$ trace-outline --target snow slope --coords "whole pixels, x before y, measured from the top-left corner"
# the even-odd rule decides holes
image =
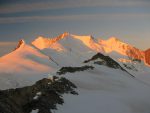
[[[58,106],[58,110],[55,111],[55,113],[147,113],[149,112],[150,102],[148,98],[150,98],[150,92],[149,85],[143,83],[135,78],[128,76],[128,74],[124,73],[121,71],[117,69],[111,69],[107,67],[97,65],[94,70],[90,70],[85,72],[79,72],[71,74],[69,73],[62,75],[67,78],[71,81],[77,85],[79,94],[78,96],[66,95],[63,97],[66,103],[62,106]]]
[[[31,46],[27,44],[22,40],[21,40],[14,51],[0,58],[0,89],[3,89],[13,87],[20,87],[25,85],[29,85],[42,78],[44,73],[47,73],[55,70],[56,66],[54,64],[49,58],[49,57],[44,55],[38,51],[38,50]]]

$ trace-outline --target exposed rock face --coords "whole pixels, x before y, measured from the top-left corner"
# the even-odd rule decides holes
[[[18,43],[18,44],[15,49],[16,50],[23,46],[24,44],[25,46],[25,42],[22,38]]]
[[[70,73],[72,73],[80,71],[91,70],[95,68],[92,66],[84,65],[86,66],[76,67],[63,67],[56,73],[60,75],[65,74],[69,72]]]
[[[62,95],[65,93],[76,94],[78,93],[74,90],[76,87],[73,83],[63,77],[61,78],[54,77],[53,79],[46,79],[46,78],[39,81],[34,85],[33,86],[29,86],[22,88],[12,89],[1,91],[0,92],[0,113],[31,113],[32,111],[37,109],[38,111],[38,113],[51,113],[52,108],[53,109],[57,109],[56,106],[58,104],[63,104],[64,102]]]
[[[149,49],[145,51],[145,64],[146,62],[149,66],[150,64],[150,49]]]

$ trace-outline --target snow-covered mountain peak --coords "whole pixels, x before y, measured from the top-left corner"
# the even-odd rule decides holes
[[[115,37],[110,37],[107,41],[117,42],[121,42],[122,41],[117,38]]]
[[[97,41],[95,41],[93,37],[90,35],[88,35],[84,36],[86,35],[80,36],[71,34],[70,36],[74,38],[75,39],[79,40],[80,41],[86,46],[91,49],[95,51],[104,53],[104,51],[102,47],[101,48],[101,44],[100,46]]]
[[[126,56],[130,57],[134,59],[137,59],[142,60],[147,62],[147,60],[145,60],[145,53],[142,51],[138,49],[133,46],[123,42],[117,38],[115,37],[110,37],[110,38],[106,40],[98,39],[98,41],[94,39],[91,35],[82,35],[82,36],[71,34],[67,32],[64,32],[64,33],[56,37],[52,38],[39,37],[32,42],[32,45],[41,50],[48,49],[50,49],[55,50],[59,52],[60,51],[68,51],[72,50],[81,53],[86,50],[86,52],[91,51],[100,52],[108,54],[114,52],[116,52],[124,56]]]
[[[123,42],[118,39],[114,37],[112,37],[107,40],[98,40],[99,44],[103,47],[106,53],[109,53],[114,51],[122,55],[128,56],[132,58],[137,59],[144,60],[144,52],[133,46]]]
[[[102,46],[107,46],[112,47],[112,48],[116,46],[115,44],[120,45],[128,46],[127,45],[129,44],[127,44],[115,37],[111,37],[106,40],[98,39],[99,44],[104,45]]]
[[[70,35],[69,32],[65,32],[59,36],[61,36],[61,38],[62,38],[66,37]]]
[[[32,43],[32,44],[37,46],[39,49],[43,49],[45,47],[45,43],[48,42],[49,42],[50,39],[40,36],[39,37],[35,39]]]
[[[32,46],[33,45],[36,47],[41,50],[49,48],[52,49],[59,51],[57,50],[64,50],[66,49],[63,49],[67,47],[68,49],[68,45],[73,45],[71,44],[75,45],[74,44],[82,46],[81,45],[84,47],[86,47],[95,51],[100,52],[100,51],[103,52],[103,51],[100,45],[94,40],[92,36],[88,35],[89,36],[80,36],[68,33],[69,32],[64,32],[64,33],[58,36],[53,38],[49,38],[41,37],[41,36],[36,39],[32,42]]]
[[[56,37],[52,38],[48,38],[40,36],[38,37],[32,42],[30,43],[39,49],[42,49],[40,50],[47,48],[54,48],[52,45],[56,43],[60,40],[68,36],[70,34],[66,32]],[[57,46],[61,46],[59,45],[57,44]]]

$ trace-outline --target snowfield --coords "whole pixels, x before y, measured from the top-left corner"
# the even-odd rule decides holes
[[[68,95],[64,94],[65,104],[62,106],[58,106],[58,110],[54,112],[56,113],[148,113],[150,110],[150,102],[148,98],[150,98],[150,90],[149,85],[143,83],[131,77],[127,74],[123,73],[119,70],[111,69],[106,68],[108,67],[99,66],[94,69],[94,70],[86,72],[79,72],[72,74],[67,74],[62,76],[64,76],[77,85],[79,95],[77,96]]]

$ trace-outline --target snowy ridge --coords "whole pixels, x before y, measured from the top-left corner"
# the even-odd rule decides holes
[[[59,66],[77,66],[81,65],[82,62],[87,59],[91,57],[98,52],[103,52],[102,48],[98,44],[92,37],[93,36],[79,36],[67,33],[63,33],[57,37],[51,38],[46,38],[42,37],[35,39],[32,43],[33,46],[41,50],[44,54],[48,56],[52,59],[56,61]]]
[[[141,60],[145,62],[145,64],[150,64],[148,56],[148,52],[146,50],[145,52],[139,49],[134,47],[131,45],[125,43],[121,41],[115,37],[111,37],[107,40],[98,39],[98,41],[93,38],[93,37],[89,35],[90,36],[81,36],[70,34],[66,32],[57,37],[51,38],[49,38],[39,37],[32,42],[32,46],[33,45],[38,48],[42,50],[47,49],[52,49],[58,51],[69,51],[74,48],[70,47],[70,48],[67,47],[66,49],[66,46],[69,46],[74,43],[77,44],[85,46],[85,47],[81,47],[83,48],[87,47],[93,51],[104,53],[108,54],[114,51],[115,51],[119,54],[130,57],[132,58]],[[65,40],[66,41],[61,41],[61,40]],[[71,41],[72,39],[72,43]],[[80,41],[82,42],[79,42]],[[66,43],[68,44],[65,44]]]
[[[120,54],[131,57],[137,59],[144,60],[144,52],[130,45],[120,41],[120,40],[114,37],[112,37],[107,40],[99,40],[99,44],[102,45],[106,53],[111,53],[109,52],[115,51],[119,53]]]
[[[46,73],[54,71],[56,66],[49,58],[49,57],[43,54],[39,51],[38,50],[22,41],[19,42],[21,42],[17,49],[10,53],[0,58],[0,89],[6,89],[12,87],[10,88],[20,87],[32,84],[36,81],[41,79],[42,77],[43,79],[43,73]]]
[[[36,46],[37,48],[41,49],[41,50],[46,48],[52,48],[55,49],[56,44],[55,43],[57,43],[57,41],[58,41],[62,39],[68,35],[68,33],[64,33],[60,35],[58,37],[55,37],[55,38],[45,38],[41,36],[36,39],[32,43],[34,46]],[[61,47],[59,48],[59,45],[57,45],[58,48],[61,49]],[[54,44],[54,45],[53,44]],[[53,46],[52,46],[53,45]]]
[[[62,50],[64,49],[63,44],[62,44],[58,42],[62,39],[63,41],[63,39],[68,40],[75,40],[75,39],[80,41],[86,46],[93,50],[98,52],[102,51],[102,49],[100,45],[96,42],[93,40],[92,36],[79,36],[67,33],[64,33],[62,34],[57,37],[53,38],[49,38],[39,37],[32,42],[33,45],[40,49],[51,48],[51,49]],[[55,49],[58,48],[60,49]]]
[[[94,40],[92,36],[83,36],[71,35],[72,37],[80,40],[88,47],[95,51],[100,52],[104,52],[101,46],[96,42]]]

